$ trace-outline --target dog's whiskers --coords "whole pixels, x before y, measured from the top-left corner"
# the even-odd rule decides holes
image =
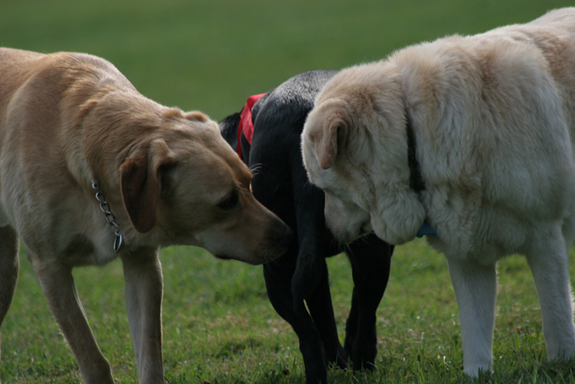
[[[249,165],[251,166],[249,168],[253,176],[254,176],[258,175],[261,171],[263,167],[264,166],[260,163],[256,163],[258,164]]]

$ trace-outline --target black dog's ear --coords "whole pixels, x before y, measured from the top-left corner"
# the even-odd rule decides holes
[[[225,141],[231,146],[233,150],[237,153],[238,139],[238,128],[241,118],[241,113],[235,113],[224,118],[219,124],[221,134]]]

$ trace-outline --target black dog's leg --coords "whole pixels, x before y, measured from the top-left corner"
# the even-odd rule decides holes
[[[297,250],[290,249],[286,254],[279,259],[273,262],[264,265],[264,276],[269,299],[272,305],[279,315],[291,325],[295,332],[299,340],[301,353],[304,361],[307,384],[327,383],[327,374],[325,352],[320,336],[314,324],[305,307],[303,300],[295,309],[293,295],[291,289],[291,280],[295,270],[295,265],[297,254]]]
[[[347,355],[339,340],[330,291],[327,266],[324,258],[321,263],[322,276],[315,290],[310,294],[306,300],[308,307],[314,322],[319,332],[325,348],[327,362],[336,364],[340,369],[347,369]]]
[[[377,350],[376,321],[376,312],[386,288],[390,271],[390,263],[393,247],[382,241],[372,234],[351,244],[347,253],[351,263],[355,285],[353,293],[352,306],[346,326],[345,350],[351,358],[354,370],[358,370],[364,368],[373,369]]]
[[[320,364],[318,357],[311,353],[307,353],[302,350],[306,371],[318,371],[325,368],[326,363],[334,363],[343,368],[347,368],[347,357],[338,337],[330,291],[327,267],[324,257],[329,256],[329,251],[326,247],[324,238],[325,232],[325,219],[323,214],[324,204],[324,196],[323,192],[309,183],[300,158],[293,157],[292,171],[293,193],[296,210],[297,225],[296,227],[299,245],[299,253],[297,259],[296,269],[292,279],[292,291],[294,295],[294,307],[302,317],[305,310],[303,303],[305,299],[313,320],[314,328],[319,333],[321,340],[319,344],[325,352],[325,360]],[[312,343],[319,343],[314,340],[305,340],[309,350],[318,349]],[[308,383],[316,383],[318,379],[312,378],[308,375]],[[300,346],[304,343],[300,336]]]

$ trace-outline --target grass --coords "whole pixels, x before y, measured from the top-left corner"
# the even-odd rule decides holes
[[[219,262],[199,248],[171,247],[161,251],[165,278],[164,317],[164,357],[167,383],[263,383],[295,384],[304,382],[303,364],[295,335],[273,310],[267,299],[260,267],[253,267],[233,261]],[[392,260],[392,273],[386,294],[378,312],[378,354],[376,371],[356,374],[334,369],[328,375],[333,383],[409,383],[470,382],[462,372],[462,353],[457,309],[444,257],[432,251],[422,239],[398,248]],[[500,262],[499,292],[494,347],[494,373],[480,378],[476,383],[574,383],[575,362],[547,363],[536,295],[526,262],[522,257],[511,257]],[[79,376],[76,364],[52,317],[40,292],[28,262],[23,258],[19,284],[14,303],[3,327],[2,379],[4,383],[79,383]],[[136,383],[137,376],[124,305],[121,263],[114,262],[103,268],[82,268],[75,271],[78,290],[99,343],[111,363],[118,383]],[[348,314],[352,286],[349,266],[345,256],[329,259],[329,265],[336,317],[343,339],[345,320]],[[570,265],[575,265],[573,252]]]
[[[254,0],[137,1],[5,0],[0,8],[0,45],[46,52],[63,50],[87,52],[109,59],[147,96],[163,104],[202,110],[217,120],[240,109],[247,96],[269,90],[300,71],[318,68],[339,68],[384,57],[392,51],[406,45],[454,33],[473,34],[504,24],[526,22],[551,9],[570,4],[562,0],[486,0],[452,1],[394,0],[265,2]],[[161,251],[165,282],[163,314],[165,367],[167,383],[267,383],[292,384],[304,382],[303,364],[294,332],[273,310],[266,296],[261,268],[234,262],[217,261],[200,248],[171,247]],[[357,373],[332,369],[329,374],[332,383],[471,383],[462,373],[462,353],[457,309],[444,258],[419,240],[396,249],[388,289],[378,312],[378,355],[375,372]],[[518,256],[501,261],[494,348],[494,373],[478,378],[477,383],[574,383],[574,362],[547,362],[536,293],[526,262]],[[49,311],[24,254],[15,300],[2,328],[2,357],[0,377],[4,383],[79,383],[76,364]],[[121,263],[114,262],[103,268],[83,268],[75,271],[78,290],[99,343],[113,367],[118,383],[138,382],[124,303]],[[342,340],[351,297],[352,283],[348,261],[342,255],[328,260],[335,310]],[[573,252],[570,266],[575,266]]]

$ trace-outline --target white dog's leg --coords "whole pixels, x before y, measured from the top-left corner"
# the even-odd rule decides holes
[[[147,250],[122,258],[126,285],[125,292],[130,329],[132,340],[137,362],[140,384],[163,383],[164,379],[163,373],[162,340],[161,308],[163,289],[163,280],[161,266],[156,248]]]
[[[0,228],[0,328],[11,304],[17,283],[19,268],[19,259],[18,257],[19,243],[18,237],[16,233],[11,227],[6,226]]]
[[[71,271],[71,267],[63,265],[51,258],[45,262],[36,257],[28,249],[28,257],[32,264],[35,273],[49,306],[79,365],[82,378],[85,384],[107,384],[114,383],[109,363],[102,353],[89,326],[85,313],[78,296]]]
[[[573,321],[573,314],[570,282],[569,276],[568,253],[559,229],[550,235],[541,233],[527,257],[534,278],[542,313],[543,325],[543,332],[546,340],[548,359],[552,359],[572,356],[575,351],[575,329]]]
[[[464,370],[468,375],[477,376],[479,370],[490,371],[492,363],[492,344],[494,324],[495,304],[497,287],[496,268],[495,264],[486,266],[471,262],[465,262],[448,259],[449,270],[459,309],[464,357]]]

